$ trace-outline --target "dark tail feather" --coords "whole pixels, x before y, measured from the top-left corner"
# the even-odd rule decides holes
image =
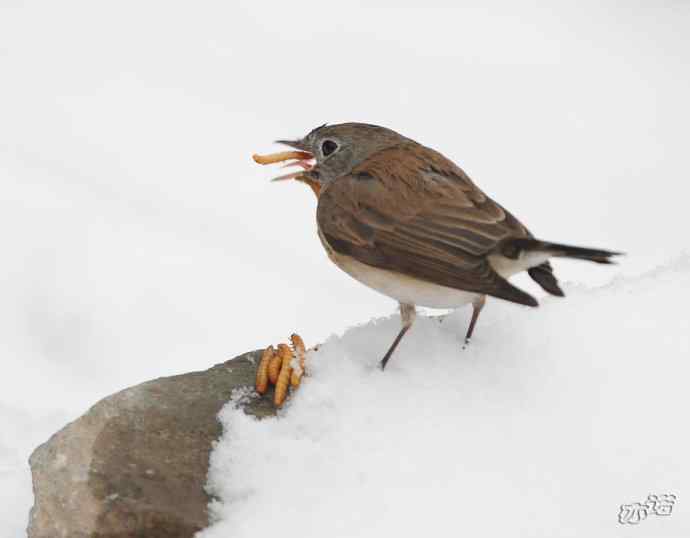
[[[508,239],[502,246],[501,253],[507,257],[516,259],[521,252],[538,251],[548,253],[555,257],[565,257],[590,261],[603,264],[609,264],[616,263],[610,258],[623,254],[619,252],[605,250],[578,247],[542,241],[529,238]]]
[[[550,263],[548,261],[538,266],[528,269],[529,276],[543,288],[547,293],[564,298],[565,294],[559,286],[557,279],[553,273],[553,269]]]
[[[530,238],[517,238],[507,240],[500,246],[500,252],[508,258],[517,259],[522,252],[534,251],[547,253],[555,257],[564,257],[585,260],[603,264],[609,264],[616,263],[610,258],[623,254],[619,252],[597,249],[593,249],[566,245],[542,241]],[[559,285],[549,261],[528,269],[528,275],[548,293],[558,296],[565,296]]]

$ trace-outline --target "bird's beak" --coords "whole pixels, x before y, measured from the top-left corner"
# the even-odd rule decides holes
[[[298,166],[301,170],[273,178],[272,181],[295,180],[305,183],[310,186],[318,199],[321,190],[321,186],[318,180],[318,172],[314,169],[316,165],[315,157],[308,149],[307,145],[301,140],[290,141],[288,140],[279,140],[275,142],[295,149],[292,151],[287,151],[264,155],[253,154],[254,161],[260,164],[271,164],[275,163],[286,162],[285,167],[294,166]]]
[[[314,167],[314,157],[312,153],[306,150],[305,144],[300,140],[291,141],[285,140],[279,140],[275,143],[286,145],[296,149],[293,151],[286,151],[263,155],[255,154],[253,156],[254,161],[263,165],[286,162],[284,167],[295,166],[299,166],[302,170],[273,178],[273,181],[287,180],[292,179],[299,179],[303,172],[310,170]]]
[[[275,143],[288,146],[298,150],[305,151],[307,150],[305,143],[301,140],[276,140]]]

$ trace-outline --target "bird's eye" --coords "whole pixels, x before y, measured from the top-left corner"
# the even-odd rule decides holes
[[[333,153],[338,149],[338,147],[337,143],[331,140],[326,140],[322,143],[321,150],[324,156],[328,156]]]

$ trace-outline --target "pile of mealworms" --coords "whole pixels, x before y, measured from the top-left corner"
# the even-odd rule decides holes
[[[290,336],[291,346],[282,342],[275,348],[271,345],[264,350],[256,373],[256,391],[262,395],[266,393],[270,384],[275,384],[274,403],[277,407],[281,407],[287,398],[289,386],[295,389],[300,385],[305,369],[306,350],[302,338],[296,334]]]

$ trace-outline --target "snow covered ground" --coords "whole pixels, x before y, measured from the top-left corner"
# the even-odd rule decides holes
[[[0,440],[0,537],[22,537],[32,499],[27,459],[33,448],[102,397],[147,379],[201,369],[299,331],[311,345],[366,320],[390,315],[396,305],[348,278],[328,261],[314,231],[314,195],[301,185],[270,185],[271,172],[250,162],[252,152],[273,150],[272,139],[297,136],[324,122],[364,121],[386,125],[437,149],[456,161],[487,191],[545,239],[623,250],[630,254],[613,270],[576,263],[555,264],[563,280],[595,287],[618,277],[632,278],[672,259],[690,245],[687,234],[690,163],[687,154],[690,96],[690,6],[684,3],[549,2],[540,6],[504,1],[390,0],[350,2],[338,11],[310,1],[241,0],[194,3],[173,1],[3,0],[0,4]],[[485,348],[501,360],[490,321],[515,308],[495,302],[485,311],[471,356]],[[385,348],[396,323],[389,321],[376,339]],[[407,367],[402,354],[390,369],[391,378]],[[675,294],[658,298],[658,308],[676,305]],[[579,291],[557,308],[575,308]],[[543,319],[530,312],[522,323]],[[620,503],[639,492],[627,490]],[[656,402],[667,395],[649,392]]]
[[[420,318],[383,374],[375,366],[398,329],[399,317],[382,319],[351,329],[343,337],[333,337],[308,359],[312,374],[279,417],[257,422],[230,403],[220,412],[226,433],[211,457],[210,487],[223,501],[213,506],[219,522],[198,536],[205,538],[272,536],[323,537],[437,536],[626,537],[690,537],[690,430],[688,426],[690,359],[690,255],[639,278],[624,279],[597,289],[569,286],[567,300],[547,299],[538,311],[491,301],[482,316],[476,339],[467,350],[459,351],[468,315],[466,310],[442,319]],[[619,505],[646,501],[649,494],[676,494],[678,502],[669,516],[651,515],[636,525],[618,523]]]

